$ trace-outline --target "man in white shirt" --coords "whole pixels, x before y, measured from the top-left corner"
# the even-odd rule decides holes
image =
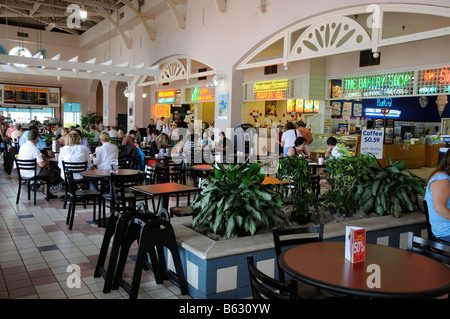
[[[114,128],[116,127],[111,127],[109,131],[109,134],[110,138],[116,138],[118,137],[118,133],[116,129]]]
[[[111,169],[111,159],[118,159],[118,147],[115,145],[110,143],[110,137],[108,133],[102,132],[99,137],[102,145],[96,148],[96,155],[92,162],[93,162],[93,168],[102,169]]]
[[[161,131],[162,127],[164,123],[164,117],[162,117],[159,119],[158,120],[156,124],[156,130]]]
[[[42,156],[41,152],[37,146],[37,144],[39,141],[39,134],[37,130],[30,130],[27,135],[27,141],[19,147],[18,159],[25,160],[36,159],[37,165],[37,171],[33,172],[29,170],[25,170],[21,171],[21,176],[27,178],[38,176],[48,176],[48,183],[45,184],[45,192],[46,198],[54,198],[54,196],[48,193],[48,186],[51,181],[52,173],[48,164],[48,161]]]

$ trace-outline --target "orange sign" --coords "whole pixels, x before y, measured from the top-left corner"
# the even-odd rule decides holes
[[[166,117],[166,118],[170,117],[170,105],[162,104],[158,105],[154,105],[155,109],[155,115],[157,118],[162,117]]]
[[[359,262],[365,260],[366,236],[366,232],[365,228],[357,227],[346,226],[345,252],[345,258],[353,263]]]

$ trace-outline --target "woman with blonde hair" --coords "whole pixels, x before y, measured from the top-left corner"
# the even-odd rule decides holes
[[[58,166],[61,170],[61,178],[65,179],[64,171],[62,162],[86,162],[89,167],[91,163],[88,149],[83,145],[81,143],[81,137],[76,131],[72,131],[65,136],[65,146],[61,148],[58,161]],[[81,178],[78,174],[74,174],[75,179]]]
[[[110,143],[110,136],[107,132],[103,132],[99,134],[100,143],[103,145],[96,147],[95,157],[93,160],[94,168],[101,169],[111,169],[111,159],[118,159],[118,147],[115,145]]]

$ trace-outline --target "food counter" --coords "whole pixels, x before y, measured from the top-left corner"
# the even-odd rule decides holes
[[[383,168],[384,167],[389,165],[389,161],[387,160],[387,156],[389,156],[393,164],[394,163],[403,159],[405,168],[420,168],[425,166],[425,144],[384,144],[383,151],[383,159],[378,161],[382,164]]]
[[[428,167],[433,167],[433,168],[437,167],[439,160],[439,151],[441,147],[445,147],[446,144],[435,144],[431,145],[425,145],[425,166]]]
[[[331,136],[335,137],[338,143],[343,143],[349,150],[352,155],[356,155],[359,154],[360,149],[361,135],[351,134],[333,134],[325,133],[321,134],[317,133],[313,133],[313,141],[310,145],[311,156],[313,161],[321,153],[322,157],[327,149],[327,139]]]

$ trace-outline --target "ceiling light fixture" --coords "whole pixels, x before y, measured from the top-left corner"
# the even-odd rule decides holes
[[[83,4],[80,10],[80,18],[84,21],[87,17],[87,11],[84,6],[84,4]]]
[[[142,97],[143,98],[145,99],[147,97],[147,93],[144,91],[143,90]]]
[[[129,93],[130,93],[128,89],[128,86],[123,92],[124,96],[128,98],[129,97]]]

